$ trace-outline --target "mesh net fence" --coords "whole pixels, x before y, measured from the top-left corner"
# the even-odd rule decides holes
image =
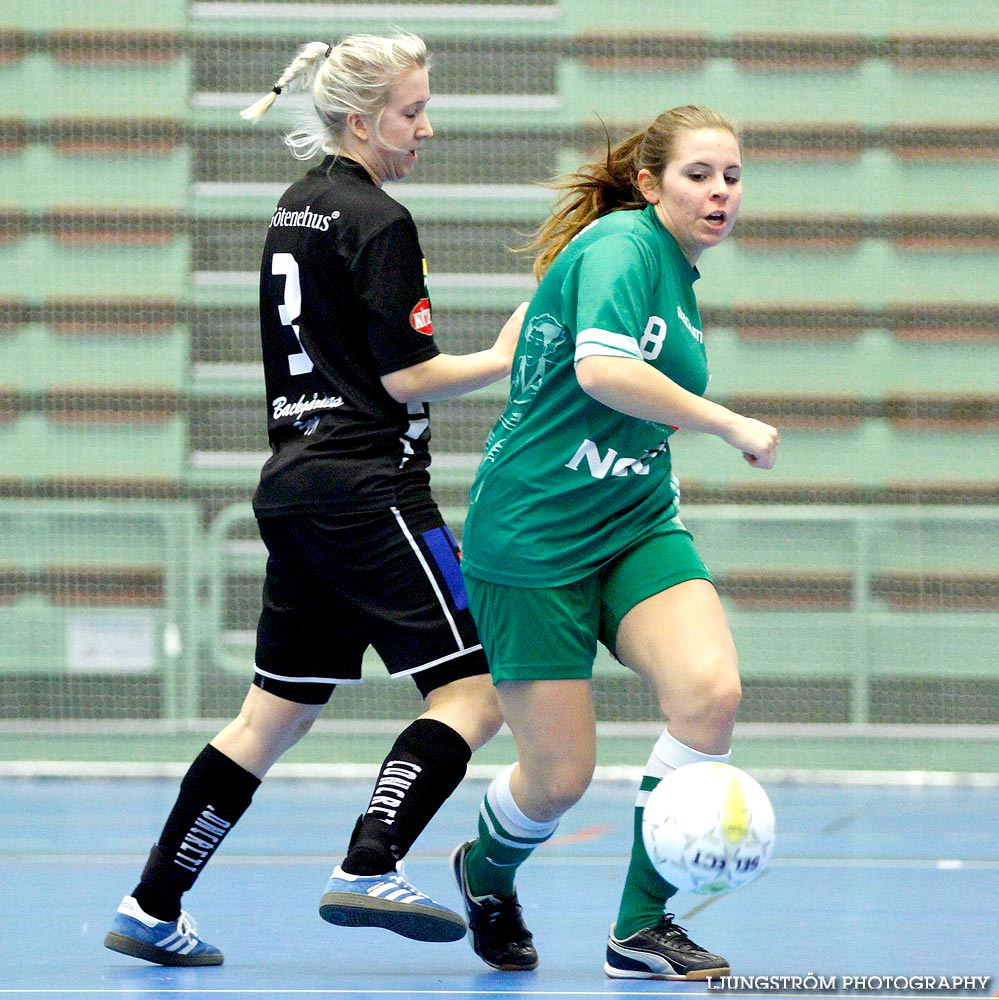
[[[264,557],[248,503],[267,447],[255,301],[258,260],[266,226],[278,194],[305,169],[281,144],[295,101],[282,102],[256,127],[240,121],[238,110],[265,92],[302,42],[399,27],[423,35],[433,55],[431,115],[436,134],[412,179],[390,191],[414,213],[428,261],[439,343],[459,354],[487,346],[507,314],[533,288],[529,260],[511,252],[546,214],[552,195],[540,182],[585,162],[671,104],[710,103],[742,127],[746,194],[734,237],[703,260],[699,293],[712,372],[711,397],[780,426],[783,455],[772,474],[753,473],[717,441],[678,434],[675,451],[687,522],[715,575],[739,645],[746,686],[742,721],[820,741],[822,726],[871,726],[934,734],[928,758],[896,754],[896,764],[954,765],[960,740],[991,740],[999,703],[994,643],[999,623],[999,351],[995,281],[999,199],[999,15],[971,4],[878,3],[729,5],[636,4],[626,11],[593,1],[369,4],[136,2],[101,7],[72,0],[15,3],[0,31],[0,625],[0,724],[13,754],[28,753],[17,734],[144,722],[179,729],[232,714],[249,679]],[[501,385],[434,407],[434,492],[459,533],[476,458],[505,398]],[[410,717],[419,707],[411,685],[382,683],[374,661],[365,686],[336,693],[327,717],[371,721]],[[595,680],[599,719],[606,723],[654,722],[659,715],[641,684],[601,655]]]

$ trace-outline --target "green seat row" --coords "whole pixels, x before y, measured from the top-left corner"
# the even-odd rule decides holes
[[[947,338],[946,334],[921,340],[898,337],[889,330],[874,328],[858,331],[855,335],[832,338],[811,336],[807,328],[785,334],[783,338],[744,337],[735,329],[705,325],[705,340],[711,372],[711,395],[719,398],[742,394],[772,394],[781,396],[842,395],[874,400],[892,394],[924,394],[930,398],[952,394],[995,393],[999,388],[999,340],[988,336],[972,339]]]
[[[851,2],[824,9],[806,3],[748,4],[733,7],[716,0],[693,7],[678,0],[657,0],[654,21],[650,24],[650,11],[641,5],[620,10],[599,0],[529,0],[508,4],[475,4],[460,0],[440,0],[408,10],[405,4],[396,5],[392,20],[404,29],[443,39],[494,37],[530,41],[574,37],[647,35],[668,30],[672,36],[722,39],[759,34],[797,34],[849,41],[918,34],[959,34],[986,38],[999,24],[995,12],[969,0],[957,0],[944,11],[924,0],[902,4],[888,0],[867,4]],[[329,17],[320,3],[294,3],[284,12],[280,4],[243,3],[193,3],[193,33],[213,37],[275,38],[326,37]],[[385,8],[349,4],[339,7],[337,23],[342,33],[384,30]]]
[[[404,29],[455,38],[470,37],[530,39],[574,35],[650,33],[649,12],[641,6],[619,9],[599,0],[522,0],[508,4],[477,4],[462,0],[438,0],[408,8],[403,2],[387,13],[385,5],[339,4],[331,10],[328,4],[287,0],[191,3],[181,0],[130,0],[129,4],[89,5],[76,0],[49,0],[42,6],[32,0],[8,0],[4,23],[19,30],[189,30],[194,36],[220,37],[247,35],[256,38],[324,36],[333,15],[339,33],[384,30],[387,17]],[[706,0],[694,7],[679,0],[656,0],[654,31],[665,25],[678,36],[699,34],[718,39],[749,34],[808,34],[833,38],[876,38],[889,35],[940,34],[987,36],[999,29],[999,13],[975,0],[951,0],[944,9],[928,0],[879,0],[873,3],[847,2],[830,9],[792,2],[732,6],[719,0]]]
[[[85,117],[97,119],[116,119],[128,117],[176,120],[185,117],[191,89],[191,65],[183,55],[164,61],[88,63],[55,59],[42,52],[30,52],[20,59],[0,63],[0,118],[19,118],[32,122],[71,117]],[[23,100],[26,94],[32,96],[30,101]]]
[[[990,678],[999,588],[993,578],[990,600],[979,604],[947,603],[939,584],[964,574],[989,576],[998,556],[997,508],[693,507],[683,513],[720,585],[747,680],[844,682],[850,690],[850,721],[865,722],[872,686],[901,679],[934,680],[945,668],[949,684]],[[194,716],[204,675],[212,669],[247,674],[252,664],[252,628],[265,556],[247,503],[220,510],[202,532],[192,503],[62,502],[0,501],[0,584],[16,578],[22,589],[0,600],[0,623],[7,641],[0,656],[0,674],[160,675],[164,686],[164,713],[170,718]],[[790,571],[852,581],[851,599],[841,606],[810,611],[807,599],[782,609],[742,600],[727,584],[741,571],[755,573],[761,589]],[[899,605],[876,594],[877,576],[891,573],[916,575],[919,601]],[[136,600],[116,591],[129,568],[162,575],[155,600]],[[602,651],[595,668],[599,676],[621,671]],[[444,514],[459,533],[464,510],[448,508]]]
[[[101,481],[142,480],[176,483],[181,481],[188,462],[188,438],[186,421],[181,416],[173,416],[154,423],[97,424],[86,422],[56,422],[39,413],[26,413],[0,422],[0,478],[8,482],[15,481],[41,483],[76,479]]]
[[[189,147],[178,145],[166,151],[151,143],[148,153],[140,147],[124,151],[108,150],[82,155],[40,143],[31,143],[0,157],[0,207],[30,212],[39,212],[70,208],[92,208],[95,212],[164,211],[183,212],[188,204],[193,155]]]
[[[50,299],[134,299],[139,298],[183,300],[190,281],[190,241],[185,234],[175,234],[165,243],[126,240],[113,237],[108,241],[95,237],[80,245],[39,233],[32,233],[0,245],[0,297],[37,303]]]
[[[789,0],[777,2],[732,4],[722,0],[703,0],[695,6],[680,0],[657,0],[655,7],[657,23],[678,34],[702,32],[716,38],[749,32],[782,33],[811,33],[828,36],[856,34],[860,37],[893,34],[958,34],[981,35],[994,34],[999,27],[999,10],[972,0],[954,0],[944,6],[925,0],[845,0],[832,6]],[[628,6],[610,5],[602,0],[568,0],[561,5],[565,23],[577,30],[620,32],[649,32],[649,10],[640,4]]]
[[[701,65],[662,69],[601,67],[570,56],[559,60],[549,100],[540,100],[546,93],[535,90],[510,95],[486,93],[493,105],[522,120],[538,119],[564,123],[591,121],[595,115],[611,123],[627,118],[648,119],[662,110],[663,95],[683,95],[682,101],[723,107],[736,118],[770,122],[851,123],[870,125],[929,122],[978,122],[996,85],[996,71],[980,68],[922,68],[916,73],[883,60],[863,60],[852,68],[802,69],[789,62],[784,73],[776,62],[761,71],[744,67],[732,59],[712,59]],[[31,51],[0,66],[0,116],[26,116],[30,122],[66,116],[161,118],[184,118],[195,84],[191,57],[166,51],[168,58],[123,61],[62,59],[43,52]],[[292,53],[274,54],[274,64],[234,92],[240,98],[266,88],[276,70]],[[457,96],[476,92],[483,85],[473,77],[470,81],[452,80]],[[455,112],[481,111],[477,103],[450,98]],[[36,99],[26,107],[13,95],[30,92]],[[448,102],[441,98],[441,114],[446,114]],[[871,93],[882,95],[882,101],[871,101]]]
[[[661,68],[654,72],[637,69],[599,69],[571,59],[560,64],[558,92],[563,101],[561,119],[578,122],[597,116],[613,124],[624,112],[630,121],[651,119],[670,103],[693,103],[722,108],[736,120],[775,123],[858,124],[869,126],[939,122],[952,124],[980,122],[999,83],[998,70],[921,68],[918,72],[898,68],[885,61],[865,61],[850,69],[799,69],[789,65],[788,72],[746,69],[726,60],[711,61],[700,67]],[[628,94],[628,104],[622,105],[620,94]]]
[[[671,439],[673,466],[683,489],[704,493],[726,492],[750,496],[762,496],[782,493],[820,497],[834,491],[896,491],[923,495],[927,503],[937,503],[939,493],[960,494],[963,489],[973,493],[992,490],[999,484],[999,451],[995,450],[993,429],[901,429],[884,419],[870,419],[855,426],[808,429],[782,425],[779,418],[773,418],[781,432],[780,454],[775,469],[764,471],[751,468],[731,447],[711,436],[681,431]],[[467,491],[470,486],[482,452],[449,453],[439,449],[431,470],[434,483],[439,490]],[[765,420],[770,415],[762,409],[753,415]]]
[[[847,267],[867,252],[880,253],[893,270],[914,272],[918,279],[924,272],[918,269],[924,260],[954,260],[956,267],[967,259],[980,266],[988,266],[999,249],[999,227],[981,214],[953,216],[933,211],[932,204],[919,214],[896,214],[859,217],[850,214],[748,211],[743,213],[728,244],[749,261],[756,254],[786,270],[789,253],[800,257],[802,268],[825,255]],[[414,215],[420,230],[420,241],[433,274],[531,275],[531,258],[515,251],[527,242],[527,232],[545,217],[547,199],[538,198],[532,202],[533,216],[530,221],[512,209],[505,217],[478,216],[473,204],[460,215],[450,213],[442,220],[425,202]],[[225,272],[255,272],[259,264],[260,247],[270,215],[203,215],[183,220],[191,242],[194,271]],[[474,201],[467,190],[442,187],[437,194],[438,199],[461,198]],[[709,280],[713,269],[706,264],[704,280]]]
[[[990,678],[991,646],[999,616],[999,580],[994,571],[999,552],[996,508],[915,510],[911,508],[815,507],[726,508],[693,506],[682,514],[718,582],[739,650],[742,673],[748,679],[789,679],[831,683],[842,679],[851,689],[853,721],[866,721],[868,687],[880,678],[937,678],[945,661],[950,679]],[[208,550],[212,555],[209,612],[217,627],[209,631],[214,661],[224,669],[245,673],[251,664],[253,607],[245,621],[230,607],[260,580],[267,552],[252,534],[252,519],[246,509],[231,508],[223,512],[210,528]],[[818,578],[819,600],[785,600],[784,607],[741,601],[730,583],[740,571],[754,573],[761,589],[789,572],[809,573]],[[989,578],[991,597],[983,604],[946,602],[939,584],[964,574]],[[878,576],[913,572],[925,595],[915,603],[894,603],[878,592]],[[845,574],[851,589],[844,604],[821,600],[822,574],[828,576],[832,589]],[[601,648],[595,668],[599,676],[619,673],[621,668]],[[462,530],[464,507],[444,508],[445,519],[458,534]],[[226,631],[231,622],[240,621],[242,628]]]
[[[680,432],[670,441],[675,470],[682,483],[719,487],[772,488],[781,485],[826,487],[832,484],[847,484],[859,487],[925,486],[928,498],[932,500],[934,487],[955,487],[999,482],[999,449],[994,448],[994,430],[899,430],[885,420],[868,420],[855,427],[807,430],[791,428],[782,431],[778,462],[773,470],[763,471],[750,468],[733,449],[715,437]]]
[[[785,306],[842,305],[875,308],[924,301],[929,289],[938,303],[986,305],[996,301],[992,280],[998,252],[992,247],[901,247],[887,240],[863,239],[851,246],[799,246],[794,243],[743,241],[737,236],[714,251],[704,263],[698,289],[701,308],[781,304]],[[257,296],[257,271],[250,263],[251,241],[228,245],[220,228],[214,246],[195,246],[192,235],[178,231],[166,240],[116,237],[89,239],[82,244],[34,232],[0,245],[0,297],[40,302],[53,298],[154,298],[185,301],[193,279],[197,304],[251,304]],[[437,263],[431,269],[430,288],[434,302],[454,308],[465,306],[495,307],[507,301],[514,304],[535,286],[528,261],[511,255],[506,249],[518,234],[509,226],[498,226],[492,239],[476,244],[472,237],[485,226],[441,227],[428,227],[428,256]],[[256,246],[261,238],[255,222],[251,227]],[[474,250],[471,268],[462,267]],[[195,252],[203,256],[193,268]]]
[[[115,31],[182,30],[188,22],[188,0],[131,0],[127,3],[86,3],[79,0],[45,0],[44,4],[33,0],[4,0],[4,23],[11,28],[26,31],[84,30],[103,31]]]
[[[40,144],[30,144],[16,154],[0,155],[0,207],[32,212],[87,208],[99,219],[101,213],[139,212],[173,212],[192,228],[199,219],[219,225],[252,226],[257,240],[282,190],[306,169],[287,155],[276,136],[270,136],[275,153],[270,181],[205,183],[191,196],[194,150],[186,145],[151,156],[136,150],[84,156],[65,153]],[[802,227],[810,218],[818,221],[871,218],[872,206],[889,206],[894,218],[963,215],[969,210],[967,191],[976,187],[975,212],[999,213],[999,159],[956,159],[899,159],[886,150],[869,150],[856,158],[779,161],[770,157],[754,159],[751,150],[745,154],[743,222],[773,217],[794,219]],[[558,153],[559,165],[539,165],[534,176],[515,183],[496,183],[504,175],[494,172],[484,184],[449,183],[447,177],[463,172],[465,162],[452,152],[421,170],[421,181],[399,185],[392,191],[422,225],[505,223],[522,235],[543,220],[556,194],[541,186],[554,172],[575,169],[593,150],[563,147]],[[498,251],[521,240],[508,238],[482,242]],[[972,225],[965,236],[970,243],[977,235]],[[822,190],[821,202],[816,202],[815,191]]]
[[[53,325],[45,323],[26,323],[0,334],[0,389],[28,392],[73,387],[111,391],[125,387],[132,389],[182,389],[188,377],[190,362],[190,332],[185,325],[177,324],[162,332],[151,333],[111,329],[106,336],[99,331],[73,334],[60,332]]]
[[[169,718],[192,718],[197,710],[197,608],[199,563],[194,562],[201,536],[196,505],[188,501],[31,501],[0,499],[0,581],[4,581],[0,626],[5,639],[0,655],[0,674],[157,675],[161,678],[162,714]]]
[[[887,242],[866,240],[849,249],[785,246],[747,246],[732,238],[705,258],[697,291],[702,309],[775,306],[806,308],[842,305],[873,309],[905,304],[919,306],[931,292],[934,304],[988,306],[996,301],[993,282],[997,253],[990,248],[962,251],[938,249],[922,251],[902,249]],[[452,309],[511,309],[534,290],[535,284],[526,261],[517,271],[467,273],[462,271],[447,272],[432,263],[429,285],[434,305]],[[206,307],[250,305],[257,295],[255,270],[195,275],[194,304]]]

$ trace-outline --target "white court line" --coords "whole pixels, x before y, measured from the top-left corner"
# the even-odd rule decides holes
[[[755,992],[739,990],[709,989],[696,982],[689,983],[691,988],[666,987],[652,991],[627,989],[625,982],[619,981],[620,985],[618,989],[603,991],[511,990],[439,989],[428,990],[408,989],[258,989],[252,988],[230,989],[208,989],[196,987],[190,989],[142,988],[141,995],[163,994],[168,995],[266,995],[369,996],[520,996],[544,997],[727,996],[740,996],[747,1000],[760,996],[799,1000],[810,995],[833,995],[839,1000],[870,1000],[872,994],[880,1000],[912,1000],[915,996],[923,1000],[952,1000],[956,995],[985,997],[989,994],[911,992],[896,994],[880,992],[855,993],[845,992],[810,994],[804,991],[794,992]],[[0,989],[0,995],[60,994],[79,995],[104,995],[137,994],[136,989],[85,988],[81,989]]]
[[[878,858],[826,858],[791,857],[771,860],[766,874],[786,868],[803,869],[868,869],[966,871],[999,871],[999,859],[979,858],[960,859]],[[134,864],[136,860],[146,860],[146,854],[102,854],[7,852],[0,850],[0,858],[7,862],[83,865],[97,865]],[[259,867],[263,865],[277,866],[324,863],[330,858],[329,854],[313,854],[235,855],[213,856],[212,867]],[[549,851],[532,857],[532,865],[551,865],[581,867],[618,866],[622,858],[619,853],[603,855],[570,855]],[[450,851],[413,850],[409,857],[423,861],[441,860],[450,857]],[[691,902],[705,897],[685,897]],[[713,902],[724,896],[709,897]]]
[[[251,988],[229,989],[209,989],[198,987],[187,989],[163,988],[142,988],[141,995],[153,994],[276,995],[385,996],[390,995],[413,996],[501,996],[505,995],[546,997],[635,996],[687,996],[710,995],[708,990],[699,983],[692,983],[693,989],[672,989],[649,991],[638,991],[621,988],[610,991],[585,991],[473,989],[435,989],[431,990],[411,989],[311,989],[305,988],[269,989]],[[133,988],[29,989],[0,989],[0,994],[134,994],[139,991]],[[837,994],[847,998],[850,994]]]
[[[753,768],[752,773],[762,784],[771,785],[933,787],[999,789],[999,772],[850,771]],[[0,778],[174,778],[183,776],[190,765],[190,761],[136,761],[0,760]],[[377,775],[380,763],[288,763],[278,762],[268,774],[268,779],[280,778],[302,780],[369,780]],[[629,765],[597,765],[593,782],[634,784],[642,778],[643,768]],[[392,733],[405,724],[397,721],[378,720],[346,728],[344,732],[364,731]],[[470,764],[466,775],[470,779],[491,780],[508,765]]]

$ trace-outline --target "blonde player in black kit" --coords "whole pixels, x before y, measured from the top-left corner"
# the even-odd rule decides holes
[[[502,717],[468,606],[454,542],[429,491],[429,400],[450,398],[508,376],[525,307],[514,311],[490,349],[462,356],[442,354],[435,343],[425,264],[413,219],[382,187],[411,174],[423,143],[433,135],[426,109],[430,98],[427,51],[420,38],[404,34],[392,37],[354,35],[334,46],[316,42],[303,46],[267,97],[242,113],[251,121],[259,118],[286,87],[310,87],[318,120],[285,139],[300,159],[323,151],[325,158],[285,192],[270,222],[260,270],[260,317],[271,451],[254,498],[254,509],[268,554],[254,678],[239,714],[203,750],[182,780],[179,795],[134,891],[120,904],[105,946],[160,965],[218,965],[222,951],[202,940],[180,903],[277,759],[307,732],[338,684],[360,683],[363,652],[372,645],[393,677],[411,676],[424,698],[425,712],[398,736],[379,773],[369,804],[357,821],[347,854],[332,875],[320,902],[320,915],[334,925],[382,927],[421,941],[452,941],[465,935],[465,919],[408,884],[397,864],[465,774],[470,754],[497,733]]]

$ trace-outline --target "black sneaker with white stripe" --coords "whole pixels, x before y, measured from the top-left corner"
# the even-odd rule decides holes
[[[488,965],[500,971],[532,971],[538,966],[538,955],[533,943],[533,936],[524,923],[516,894],[511,898],[501,898],[493,895],[475,896],[470,892],[465,865],[466,854],[474,841],[469,841],[456,847],[451,857],[453,873],[464,902],[473,951]]]
[[[701,981],[730,975],[730,967],[727,960],[704,949],[690,940],[685,929],[674,922],[674,915],[667,913],[657,925],[643,929],[624,939],[615,938],[613,926],[608,941],[604,971],[610,978],[668,980],[686,980]]]

